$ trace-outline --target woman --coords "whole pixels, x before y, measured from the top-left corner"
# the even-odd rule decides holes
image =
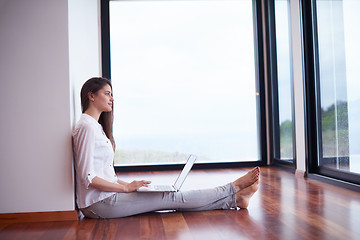
[[[78,206],[85,216],[91,218],[112,218],[123,217],[151,211],[162,210],[196,211],[218,209],[246,208],[252,195],[257,191],[259,183],[259,167],[254,168],[245,175],[231,183],[211,189],[161,193],[153,192],[136,192],[138,188],[149,185],[151,181],[133,181],[129,183],[119,180],[114,171],[113,162],[115,145],[112,133],[112,112],[113,104],[112,87],[109,80],[102,78],[91,78],[82,86],[81,93],[82,115],[73,132],[76,178],[76,194]]]

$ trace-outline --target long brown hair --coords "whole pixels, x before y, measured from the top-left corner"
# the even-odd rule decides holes
[[[82,87],[80,95],[81,98],[82,112],[83,113],[87,110],[89,106],[89,102],[88,93],[90,92],[95,94],[106,85],[108,84],[111,88],[112,90],[112,85],[110,81],[110,80],[100,77],[93,77],[86,81]],[[115,149],[115,142],[113,136],[113,111],[109,112],[102,112],[98,120],[99,124],[101,124],[106,135],[108,137],[112,144],[114,149]]]

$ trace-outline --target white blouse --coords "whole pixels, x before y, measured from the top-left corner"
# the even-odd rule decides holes
[[[100,124],[92,117],[86,114],[82,114],[80,120],[76,125],[73,132],[73,147],[75,159],[76,185],[76,199],[79,208],[85,208],[114,194],[114,192],[103,192],[90,187],[89,186],[95,176],[99,177],[108,181],[116,183],[118,179],[115,173],[113,164],[114,154],[111,142],[106,136]]]

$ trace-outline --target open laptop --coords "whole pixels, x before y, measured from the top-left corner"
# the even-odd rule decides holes
[[[173,185],[148,185],[148,187],[141,187],[136,191],[141,192],[178,192],[180,189],[187,176],[191,169],[197,157],[193,155],[190,155],[183,169],[179,175],[177,179]]]

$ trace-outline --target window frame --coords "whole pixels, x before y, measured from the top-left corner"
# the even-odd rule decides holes
[[[305,97],[304,101],[306,122],[305,129],[305,139],[306,149],[305,149],[307,169],[307,173],[310,178],[326,181],[331,183],[337,185],[354,190],[360,191],[360,181],[359,174],[319,166],[319,160],[323,158],[322,154],[321,121],[321,106],[319,106],[320,98],[320,83],[319,68],[318,43],[317,28],[316,5],[316,0],[300,0],[301,20],[303,38],[304,66],[304,75]],[[331,161],[331,157],[327,159]]]
[[[259,154],[260,158],[256,161],[221,163],[198,163],[194,164],[193,169],[199,169],[224,168],[233,168],[259,166],[265,166],[267,161],[266,131],[265,106],[264,68],[263,43],[262,41],[263,37],[262,28],[263,30],[262,21],[262,11],[261,0],[253,0],[254,26],[255,52],[256,70],[255,68],[256,82],[259,91],[258,114]],[[100,4],[101,12],[101,38],[102,76],[111,80],[110,43],[110,32],[109,9],[109,4],[110,0],[101,0]],[[143,171],[166,170],[177,170],[182,168],[184,164],[155,164],[157,165],[115,166],[115,170],[118,172],[123,171]]]
[[[270,135],[272,140],[271,151],[271,162],[275,165],[285,167],[291,171],[295,171],[296,167],[296,145],[295,124],[294,91],[292,78],[290,83],[291,89],[291,100],[290,98],[292,109],[291,113],[293,121],[292,122],[292,130],[293,152],[293,158],[288,161],[280,159],[278,156],[280,156],[280,136],[279,115],[279,104],[278,87],[277,64],[276,32],[275,9],[275,0],[270,1],[265,1],[266,16],[267,22],[267,52],[268,72],[267,70],[268,77],[269,107],[271,114],[269,118],[269,122],[271,127]]]

